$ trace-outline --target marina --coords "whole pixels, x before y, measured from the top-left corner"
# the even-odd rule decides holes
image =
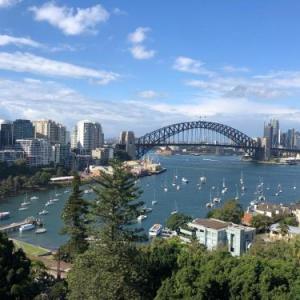
[[[164,224],[165,220],[173,213],[184,213],[193,217],[205,217],[210,209],[221,206],[228,199],[238,198],[245,210],[250,206],[266,200],[267,202],[289,204],[300,199],[300,192],[298,178],[300,178],[300,165],[276,165],[258,164],[241,160],[239,156],[204,156],[184,155],[162,156],[152,154],[153,160],[159,161],[166,171],[158,175],[142,177],[135,183],[144,190],[141,198],[145,204],[136,225],[144,228],[146,233],[155,224]],[[20,195],[0,201],[0,212],[10,212],[9,217],[0,220],[0,227],[5,228],[9,231],[9,235],[13,238],[45,247],[49,249],[55,249],[67,240],[67,236],[61,235],[60,232],[63,225],[61,215],[64,205],[70,194],[70,187],[55,190],[41,191],[26,195]],[[28,216],[33,216],[37,218],[42,218],[47,231],[37,235],[34,230],[30,231],[25,231],[20,234],[17,229]],[[94,199],[94,193],[89,185],[82,187],[82,191],[87,190],[82,196],[88,200]],[[28,202],[25,206],[20,206],[24,199]],[[8,227],[13,223],[18,223],[14,226]],[[18,210],[24,207],[26,210]]]

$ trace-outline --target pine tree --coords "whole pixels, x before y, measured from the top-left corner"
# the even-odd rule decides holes
[[[122,163],[117,160],[111,161],[112,174],[106,172],[101,172],[100,176],[97,182],[98,186],[94,189],[96,194],[96,201],[94,207],[93,213],[97,220],[99,220],[101,224],[99,234],[100,232],[100,237],[105,243],[120,242],[135,242],[144,241],[146,238],[143,233],[143,229],[139,227],[133,226],[136,222],[144,203],[139,200],[142,191],[136,186],[135,179],[132,174],[128,172]]]
[[[143,230],[134,225],[140,212],[143,202],[138,199],[141,193],[139,189],[135,184],[135,179],[118,160],[111,163],[112,169],[112,173],[107,173],[101,172],[97,185],[94,189],[96,196],[94,207],[92,213],[95,218],[95,235],[96,240],[83,255],[78,256],[73,267],[68,276],[68,283],[70,290],[69,299],[117,299],[128,300],[141,299],[143,282],[142,271],[139,264],[139,252],[136,242],[145,240],[145,236],[142,232]]]
[[[69,241],[62,247],[61,251],[63,255],[65,260],[73,260],[77,255],[82,253],[87,250],[88,246],[87,238],[88,234],[86,220],[87,222],[87,215],[89,211],[89,205],[87,201],[83,199],[82,195],[82,191],[80,189],[80,183],[81,185],[80,177],[76,174],[74,177],[72,184],[72,192],[70,196],[63,209],[62,218],[64,222],[64,226],[62,230],[62,234],[68,234],[70,237]]]

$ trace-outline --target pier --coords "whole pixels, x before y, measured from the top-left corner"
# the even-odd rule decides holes
[[[13,223],[0,227],[0,232],[6,233],[15,232],[13,231],[18,231],[21,226],[34,221],[33,220],[32,218],[26,218],[26,219],[20,222],[17,222]]]

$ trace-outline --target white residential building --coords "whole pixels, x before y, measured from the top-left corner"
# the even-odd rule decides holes
[[[91,151],[95,149],[103,146],[104,142],[104,135],[103,133],[101,124],[96,122],[92,122],[87,120],[82,120],[84,121],[79,121],[75,127],[72,137],[72,148],[78,148],[81,150],[87,151]]]
[[[15,141],[18,144],[19,148],[25,152],[25,156],[28,164],[35,167],[38,166],[42,166],[49,165],[49,164],[51,160],[51,151],[52,153],[51,145],[49,141],[45,139],[19,139]]]

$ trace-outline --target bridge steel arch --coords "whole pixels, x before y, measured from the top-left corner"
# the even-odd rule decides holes
[[[140,158],[144,155],[151,149],[156,146],[166,143],[167,139],[181,132],[193,129],[207,129],[219,133],[223,135],[232,141],[237,145],[246,150],[251,156],[255,156],[255,151],[258,147],[256,141],[240,131],[227,125],[219,123],[199,120],[200,121],[195,121],[178,123],[167,126],[148,133],[143,136],[136,139],[136,143],[137,157]]]

